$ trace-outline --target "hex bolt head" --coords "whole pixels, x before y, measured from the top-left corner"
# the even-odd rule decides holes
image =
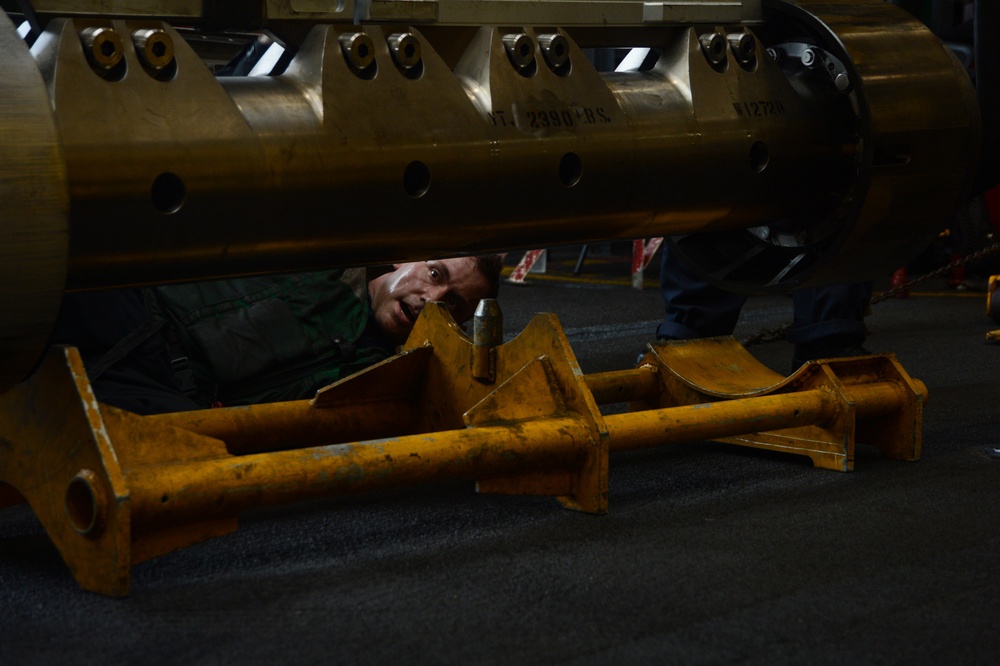
[[[405,71],[415,68],[421,62],[421,48],[419,40],[411,33],[395,33],[390,36],[387,41],[394,59],[401,69]]]
[[[514,65],[519,71],[529,67],[534,63],[535,55],[535,48],[534,43],[531,37],[524,33],[513,33],[504,35],[502,39],[509,58]]]
[[[820,58],[815,50],[811,48],[806,48],[801,55],[801,61],[803,66],[811,68],[816,66],[820,62]]]
[[[174,57],[174,45],[170,36],[163,29],[141,29],[133,32],[132,37],[137,54],[145,66],[154,71],[160,71],[172,62]]]
[[[744,33],[731,33],[727,35],[727,40],[735,56],[739,62],[746,64],[752,61],[755,56],[756,40],[752,34],[743,32]]]
[[[570,52],[569,42],[566,37],[560,34],[542,34],[538,36],[539,46],[546,61],[552,70],[560,70],[566,67],[569,62]]]
[[[88,61],[97,69],[106,71],[116,67],[123,57],[123,41],[116,31],[108,27],[88,27],[80,31],[80,38]]]
[[[374,43],[370,36],[362,32],[356,32],[352,33],[343,33],[338,38],[343,54],[349,66],[356,70],[363,70],[370,66],[374,60]]]
[[[726,50],[727,42],[726,37],[716,31],[711,33],[705,33],[699,36],[699,42],[706,57],[710,64],[714,66],[718,66],[724,63],[726,59]]]

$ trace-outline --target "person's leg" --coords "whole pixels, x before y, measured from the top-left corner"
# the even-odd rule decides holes
[[[662,249],[660,285],[665,308],[665,316],[657,330],[657,339],[687,339],[728,335],[733,333],[746,297],[721,290],[698,277],[680,261],[666,242]]]
[[[867,336],[864,318],[868,311],[873,287],[872,282],[864,282],[807,289],[793,294],[794,315],[793,326],[788,332],[788,340],[796,345],[793,355],[793,370],[809,360],[868,354],[862,346]]]

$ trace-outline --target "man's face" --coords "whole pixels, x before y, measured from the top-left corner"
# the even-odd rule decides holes
[[[382,331],[394,342],[401,343],[405,341],[425,303],[432,301],[442,302],[457,323],[463,323],[472,317],[480,299],[485,298],[489,292],[489,281],[477,268],[474,258],[463,257],[398,264],[394,264],[395,270],[371,280],[368,286],[372,306],[376,322]]]

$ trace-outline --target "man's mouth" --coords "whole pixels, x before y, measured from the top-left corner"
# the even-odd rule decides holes
[[[417,317],[417,313],[405,302],[400,302],[400,309],[405,319],[411,324],[415,323]]]

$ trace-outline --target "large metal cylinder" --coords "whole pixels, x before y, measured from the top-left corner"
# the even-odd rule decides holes
[[[0,98],[18,100],[12,112],[4,105],[0,145],[3,218],[0,246],[10,278],[0,283],[0,390],[23,378],[40,355],[62,291],[416,259],[594,241],[672,235],[697,268],[722,284],[745,290],[782,289],[846,275],[829,267],[849,255],[851,277],[868,276],[905,259],[954,206],[972,172],[978,137],[976,108],[969,83],[942,46],[922,27],[882,0],[773,3],[760,26],[620,27],[612,34],[623,45],[653,47],[660,57],[648,71],[598,73],[576,42],[596,33],[565,28],[436,27],[316,25],[282,76],[217,79],[171,26],[159,21],[82,18],[53,20],[29,50],[0,15],[0,48],[17,67],[0,82]],[[44,195],[37,206],[23,206],[25,178]]]

